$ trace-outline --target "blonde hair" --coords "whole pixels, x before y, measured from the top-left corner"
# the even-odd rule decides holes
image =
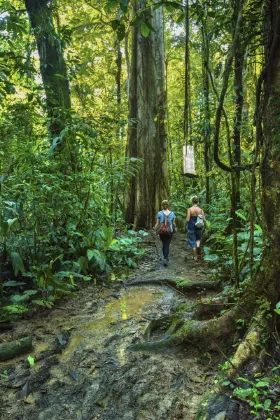
[[[169,203],[168,200],[163,200],[162,203],[161,202],[163,208],[168,208],[169,207]]]

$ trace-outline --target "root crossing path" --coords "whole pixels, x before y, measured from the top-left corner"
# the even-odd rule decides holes
[[[199,299],[217,293],[202,287],[182,293],[172,285],[172,281],[181,280],[208,282],[207,266],[191,261],[184,235],[177,234],[171,246],[169,267],[163,267],[159,258],[160,244],[152,235],[147,236],[142,244],[148,251],[139,266],[133,271],[124,287],[121,283],[114,282],[112,287],[89,286],[81,288],[74,297],[61,300],[55,308],[16,322],[14,330],[0,333],[0,342],[15,340],[25,336],[32,336],[33,348],[29,354],[35,359],[34,367],[27,361],[28,354],[1,363],[0,398],[0,418],[4,420],[143,420],[194,420],[203,396],[212,387],[219,363],[224,362],[219,352],[209,348],[201,348],[190,343],[184,346],[135,351],[128,351],[134,345],[145,340],[145,333],[152,321],[168,319],[177,312],[187,313]],[[165,333],[162,321],[159,329],[154,328],[148,336],[148,340],[160,340]]]

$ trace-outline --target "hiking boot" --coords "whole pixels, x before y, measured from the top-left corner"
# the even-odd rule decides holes
[[[167,259],[164,258],[163,261],[163,265],[166,266],[167,266]]]

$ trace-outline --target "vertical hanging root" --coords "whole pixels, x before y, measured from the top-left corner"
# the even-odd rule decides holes
[[[260,358],[266,353],[264,349],[260,350],[260,343],[263,337],[263,333],[266,333],[268,326],[266,320],[264,320],[260,311],[254,318],[246,335],[238,347],[231,361],[231,367],[225,372],[227,379],[233,378],[236,375],[242,376],[240,369],[253,358],[257,356]],[[205,394],[201,403],[200,408],[194,420],[203,420],[212,418],[211,414],[214,410],[216,418],[232,418],[230,412],[229,404],[230,400],[229,396],[223,392],[221,384],[215,384],[211,391]],[[218,413],[217,409],[221,410]]]
[[[255,317],[245,337],[239,345],[234,355],[232,360],[232,364],[231,368],[227,372],[227,376],[232,377],[239,371],[241,367],[245,365],[250,359],[260,353],[260,343],[263,332],[267,331],[268,326],[263,317],[260,310]]]

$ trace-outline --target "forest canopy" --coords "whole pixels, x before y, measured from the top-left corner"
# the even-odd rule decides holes
[[[77,284],[84,282],[100,283],[126,279],[129,270],[136,267],[144,252],[141,242],[154,225],[163,199],[168,199],[177,217],[177,226],[183,233],[187,210],[193,195],[197,195],[206,214],[207,228],[204,238],[204,258],[215,280],[222,283],[231,305],[216,318],[184,325],[179,334],[174,329],[168,338],[171,344],[195,340],[216,339],[236,329],[236,323],[243,323],[245,341],[249,343],[247,359],[263,345],[274,342],[279,322],[280,224],[280,149],[279,144],[280,122],[280,5],[279,0],[184,0],[176,1],[154,0],[0,0],[0,322],[6,321],[33,308],[50,308],[64,295],[73,296]],[[182,152],[185,145],[195,152],[195,173],[184,173]],[[236,367],[244,361],[240,343],[234,361]],[[259,329],[271,331],[264,338]]]
[[[231,231],[233,227],[245,227],[250,218],[251,201],[260,206],[259,176],[255,177],[254,193],[249,189],[253,173],[258,171],[261,149],[257,122],[261,107],[261,86],[265,63],[265,48],[269,35],[266,23],[269,12],[265,2],[223,2],[119,1],[86,2],[27,0],[23,1],[1,1],[1,185],[2,221],[5,225],[8,221],[5,248],[9,254],[16,247],[21,250],[20,257],[30,266],[48,262],[48,256],[66,260],[64,253],[72,257],[77,254],[75,239],[91,231],[91,245],[94,249],[96,232],[103,226],[113,230],[122,229],[123,223],[142,228],[154,226],[156,212],[163,198],[170,198],[183,223],[185,210],[191,193],[199,194],[211,214],[214,232],[221,223]],[[195,149],[196,178],[192,179],[182,176],[182,147],[191,144]],[[234,275],[237,282],[237,233],[233,228]],[[252,216],[250,237],[252,242],[253,223],[260,224],[260,210]],[[260,230],[254,229],[258,239]]]

